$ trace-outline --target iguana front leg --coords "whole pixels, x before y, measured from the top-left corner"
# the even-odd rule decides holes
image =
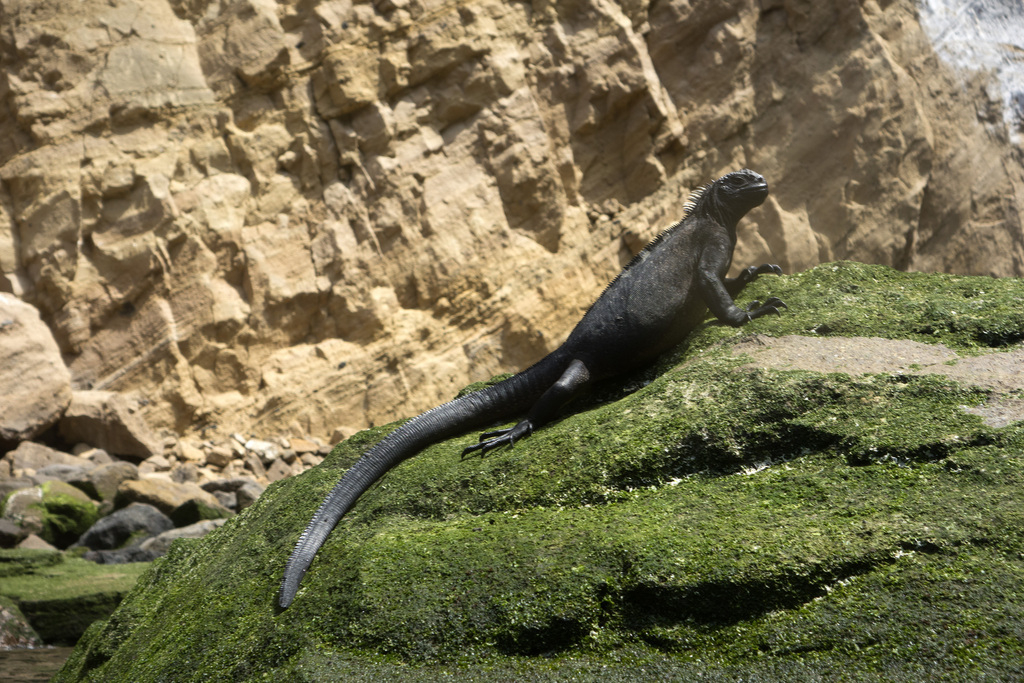
[[[498,447],[507,445],[511,447],[518,440],[531,434],[533,430],[551,421],[562,407],[585,387],[590,381],[590,372],[581,360],[573,360],[558,380],[544,392],[524,418],[510,428],[481,433],[479,442],[464,449],[462,453],[463,457],[472,452],[479,450],[481,454]]]
[[[751,266],[740,272],[738,276],[734,278],[725,278],[724,285],[727,292],[734,298],[751,282],[757,279],[758,275],[767,274],[781,275],[784,273],[779,265],[766,263],[758,266]]]
[[[781,269],[777,265],[767,264],[746,269],[736,278],[727,279],[720,276],[717,264],[720,260],[720,255],[713,250],[707,250],[697,277],[697,285],[704,301],[710,310],[720,321],[735,327],[741,326],[754,319],[771,313],[780,314],[780,308],[786,308],[786,304],[774,296],[763,303],[755,301],[746,309],[739,308],[733,298],[743,287],[762,273],[781,274]]]

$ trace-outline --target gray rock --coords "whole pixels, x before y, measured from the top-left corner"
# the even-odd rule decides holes
[[[32,479],[28,477],[19,477],[10,479],[0,479],[0,500],[3,500],[10,493],[35,486],[36,482]]]
[[[155,559],[159,556],[148,550],[144,550],[138,546],[129,547],[113,550],[92,550],[85,553],[82,558],[100,564],[124,564],[136,562],[149,562]]]
[[[145,541],[139,546],[142,550],[154,553],[158,556],[166,554],[172,542],[180,538],[200,538],[227,522],[224,518],[214,520],[204,520],[191,525],[167,531]]]
[[[43,491],[38,485],[11,492],[5,500],[2,518],[20,527],[28,534],[41,534],[44,528],[42,507]]]
[[[22,441],[17,448],[4,456],[4,460],[9,462],[12,470],[29,469],[36,471],[51,465],[60,464],[82,466],[88,462],[77,457],[31,441]]]
[[[220,479],[207,482],[201,485],[204,491],[212,492],[219,491],[236,492],[245,485],[250,484],[258,484],[255,480],[249,477],[229,477],[231,478]]]
[[[7,519],[0,518],[0,547],[5,548],[11,548],[15,546],[27,536],[28,532],[19,525]]]
[[[189,463],[184,463],[175,466],[171,471],[171,480],[177,483],[196,483],[199,479],[199,471],[195,464]]]
[[[88,478],[94,489],[96,499],[104,501],[113,501],[122,482],[139,478],[137,467],[131,463],[121,461],[99,466],[89,472]],[[90,491],[86,490],[88,494],[93,495]]]
[[[261,496],[266,488],[254,481],[242,485],[236,492],[237,500],[237,510],[240,511],[251,505]]]
[[[173,528],[174,525],[170,518],[151,505],[134,503],[99,520],[85,532],[74,546],[82,546],[95,550],[109,550],[118,548],[135,535],[139,535],[139,542]]]
[[[82,490],[95,499],[90,489],[93,489],[88,474],[91,468],[79,465],[54,464],[41,468],[31,478],[38,484],[48,480],[58,480],[72,485]]]
[[[237,509],[237,505],[238,501],[236,493],[227,491],[218,491],[216,490],[211,492],[223,506],[233,510]]]

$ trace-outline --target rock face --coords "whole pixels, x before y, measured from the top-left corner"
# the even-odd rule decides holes
[[[34,307],[0,290],[0,409],[0,447],[5,443],[15,443],[35,437],[56,422],[71,401],[71,376],[61,357],[60,351],[48,327],[43,323]]]
[[[240,680],[606,680],[749,680],[920,680],[921,670],[940,680],[1014,680],[1024,659],[1024,614],[1016,597],[1024,575],[1024,508],[1024,419],[991,425],[976,411],[1020,395],[1024,381],[1016,366],[1024,340],[1024,280],[901,273],[885,267],[840,262],[753,284],[744,298],[780,297],[790,305],[781,317],[761,318],[740,330],[708,324],[652,369],[606,384],[565,418],[486,458],[459,460],[457,453],[477,436],[470,433],[427,449],[398,467],[362,498],[326,541],[290,609],[276,609],[278,581],[294,543],[323,497],[351,462],[392,427],[362,432],[337,448],[322,466],[274,485],[254,504],[204,539],[171,550],[105,624],[90,628],[55,681],[200,681],[231,673]],[[900,351],[881,368],[870,354],[885,345]],[[986,366],[985,374],[960,371],[965,362]]]
[[[774,194],[744,226],[737,262],[779,261],[789,273],[837,257],[916,269],[999,275],[1024,275],[1019,152],[1008,137],[1002,97],[989,95],[987,76],[956,71],[937,55],[918,23],[914,2],[770,0],[518,3],[495,0],[425,2],[96,0],[66,3],[11,0],[0,18],[5,115],[0,120],[0,286],[38,307],[68,360],[76,389],[129,391],[152,428],[184,432],[192,426],[327,437],[434,406],[469,381],[523,367],[556,345],[605,283],[646,239],[679,218],[688,191],[728,169],[750,166],[768,177]]]

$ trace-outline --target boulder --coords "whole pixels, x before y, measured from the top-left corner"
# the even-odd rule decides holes
[[[141,542],[140,549],[152,553],[157,557],[165,555],[169,549],[172,542],[180,538],[201,538],[226,523],[226,519],[208,519],[167,531]]]
[[[15,546],[28,535],[28,532],[19,525],[8,519],[0,517],[0,548],[11,548]]]
[[[22,536],[41,533],[43,529],[43,511],[41,507],[43,492],[40,486],[35,485],[14,491],[6,496],[3,502],[2,519],[20,527],[23,531]]]
[[[24,441],[15,449],[7,453],[3,459],[9,463],[13,472],[29,469],[35,471],[51,465],[65,465],[86,466],[90,462],[76,456],[59,451],[44,445],[29,441]]]
[[[0,292],[0,388],[0,442],[15,443],[33,438],[55,423],[71,402],[71,376],[62,359],[60,350],[49,328],[43,323],[37,310],[32,306],[9,294]]]
[[[265,491],[265,487],[257,482],[253,481],[245,484],[236,490],[237,510],[241,511],[256,502]]]
[[[225,491],[216,490],[211,492],[224,507],[233,510],[238,510],[238,498],[236,493]]]
[[[143,540],[174,528],[174,523],[154,506],[141,503],[133,503],[99,520],[82,535],[74,545],[81,546],[94,550],[108,550],[117,549],[135,538],[134,546]]]
[[[1024,654],[1024,612],[1019,605],[1024,543],[1024,419],[996,427],[968,410],[1021,393],[1020,361],[1003,365],[1001,381],[982,386],[954,365],[930,364],[931,373],[873,372],[852,361],[876,337],[944,345],[972,357],[1019,359],[1024,333],[1024,280],[927,275],[839,262],[781,278],[761,278],[744,291],[744,301],[778,296],[790,306],[781,316],[755,320],[742,329],[704,325],[652,367],[607,384],[569,413],[507,449],[460,461],[452,455],[478,438],[471,432],[421,450],[363,495],[321,547],[289,609],[275,604],[285,562],[325,494],[360,455],[398,425],[366,431],[338,447],[323,465],[269,487],[261,500],[213,535],[174,547],[109,622],[89,631],[56,680],[157,681],[170,670],[181,680],[215,679],[230,669],[251,680],[428,680],[444,671],[464,680],[615,679],[683,680],[922,680],[1017,680]],[[815,337],[815,366],[787,367],[731,352],[754,338],[758,349],[780,349],[790,336]],[[900,360],[909,367],[922,365],[923,355]]]
[[[42,491],[42,499],[39,504],[43,511],[43,529],[38,535],[48,542],[59,548],[65,548],[76,540],[98,520],[99,514],[97,504],[79,489],[64,482],[56,480],[42,482],[39,487]]]
[[[8,479],[0,479],[0,508],[2,508],[2,502],[10,493],[35,486],[37,482],[32,477],[24,476]]]
[[[26,618],[45,644],[73,644],[79,639],[88,626],[97,620],[107,618],[124,596],[135,584],[138,576],[146,570],[147,565],[129,565],[116,569],[105,567],[50,549],[36,550],[21,548],[0,551],[0,570],[5,579],[0,579],[4,593],[15,601]],[[9,658],[0,667],[2,680],[19,680],[16,672],[9,669]],[[21,680],[39,680],[38,675]],[[30,671],[37,674],[39,669],[33,666]],[[8,575],[14,580],[5,580]]]
[[[191,498],[172,510],[170,517],[176,527],[186,527],[207,520],[214,520],[225,519],[234,515],[234,512],[222,504],[216,496],[212,496],[212,501],[195,498]]]
[[[13,601],[0,595],[0,651],[28,648],[37,648],[43,645],[41,638],[34,630]]]
[[[216,498],[195,484],[189,483],[178,484],[168,480],[152,478],[123,481],[119,487],[115,500],[115,506],[119,508],[135,503],[146,503],[155,507],[165,514],[169,516],[177,509],[190,501],[194,501],[201,506],[211,509],[223,509]]]
[[[133,545],[128,547],[111,550],[92,550],[88,551],[82,555],[82,559],[98,564],[113,565],[150,562],[159,556],[151,551],[142,549],[139,545]]]
[[[100,501],[113,501],[122,482],[139,478],[137,466],[131,463],[122,461],[117,461],[97,467],[89,472],[88,478],[93,490],[84,489],[91,496]]]
[[[163,445],[138,413],[133,411],[124,397],[113,391],[74,391],[71,401],[59,423],[59,429],[63,438],[71,442],[84,442],[92,444],[114,455],[142,460],[162,453]]]
[[[93,466],[61,464],[48,465],[36,471],[32,478],[37,483],[41,483],[48,480],[58,480],[72,485],[80,489],[85,490],[90,484],[88,475]]]

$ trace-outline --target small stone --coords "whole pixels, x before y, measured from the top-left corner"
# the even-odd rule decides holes
[[[189,463],[175,465],[171,471],[171,480],[177,483],[195,483],[199,481],[199,471],[195,464]]]
[[[168,459],[162,455],[154,455],[143,461],[139,466],[139,476],[146,476],[158,472],[167,472],[171,470],[171,465]]]
[[[265,466],[269,466],[273,461],[280,457],[280,448],[278,445],[268,441],[250,439],[245,444],[246,450],[259,456],[261,461]]]
[[[207,456],[202,449],[188,442],[182,441],[180,444],[180,453],[181,457],[184,462],[191,462],[200,465],[204,464],[207,460]]]
[[[295,438],[290,440],[290,446],[292,450],[301,455],[301,454],[317,452],[321,446],[313,441],[303,439]]]
[[[245,464],[247,468],[251,472],[258,478],[264,478],[268,475],[260,457],[254,453],[249,453],[245,459]]]
[[[336,444],[346,440],[359,430],[345,426],[339,426],[334,431],[330,439],[331,444],[337,445]]]
[[[238,500],[236,493],[228,491],[222,491],[216,490],[211,492],[225,508],[234,510],[237,509]]]
[[[278,459],[273,462],[267,470],[266,475],[269,480],[273,482],[292,476],[292,471],[290,466],[281,459]]]
[[[206,452],[205,457],[207,464],[219,467],[225,467],[233,460],[234,455],[230,449],[220,446],[215,446]]]
[[[310,453],[308,453],[303,455],[300,459],[303,465],[310,467],[314,467],[322,463],[324,458],[322,456]]]

